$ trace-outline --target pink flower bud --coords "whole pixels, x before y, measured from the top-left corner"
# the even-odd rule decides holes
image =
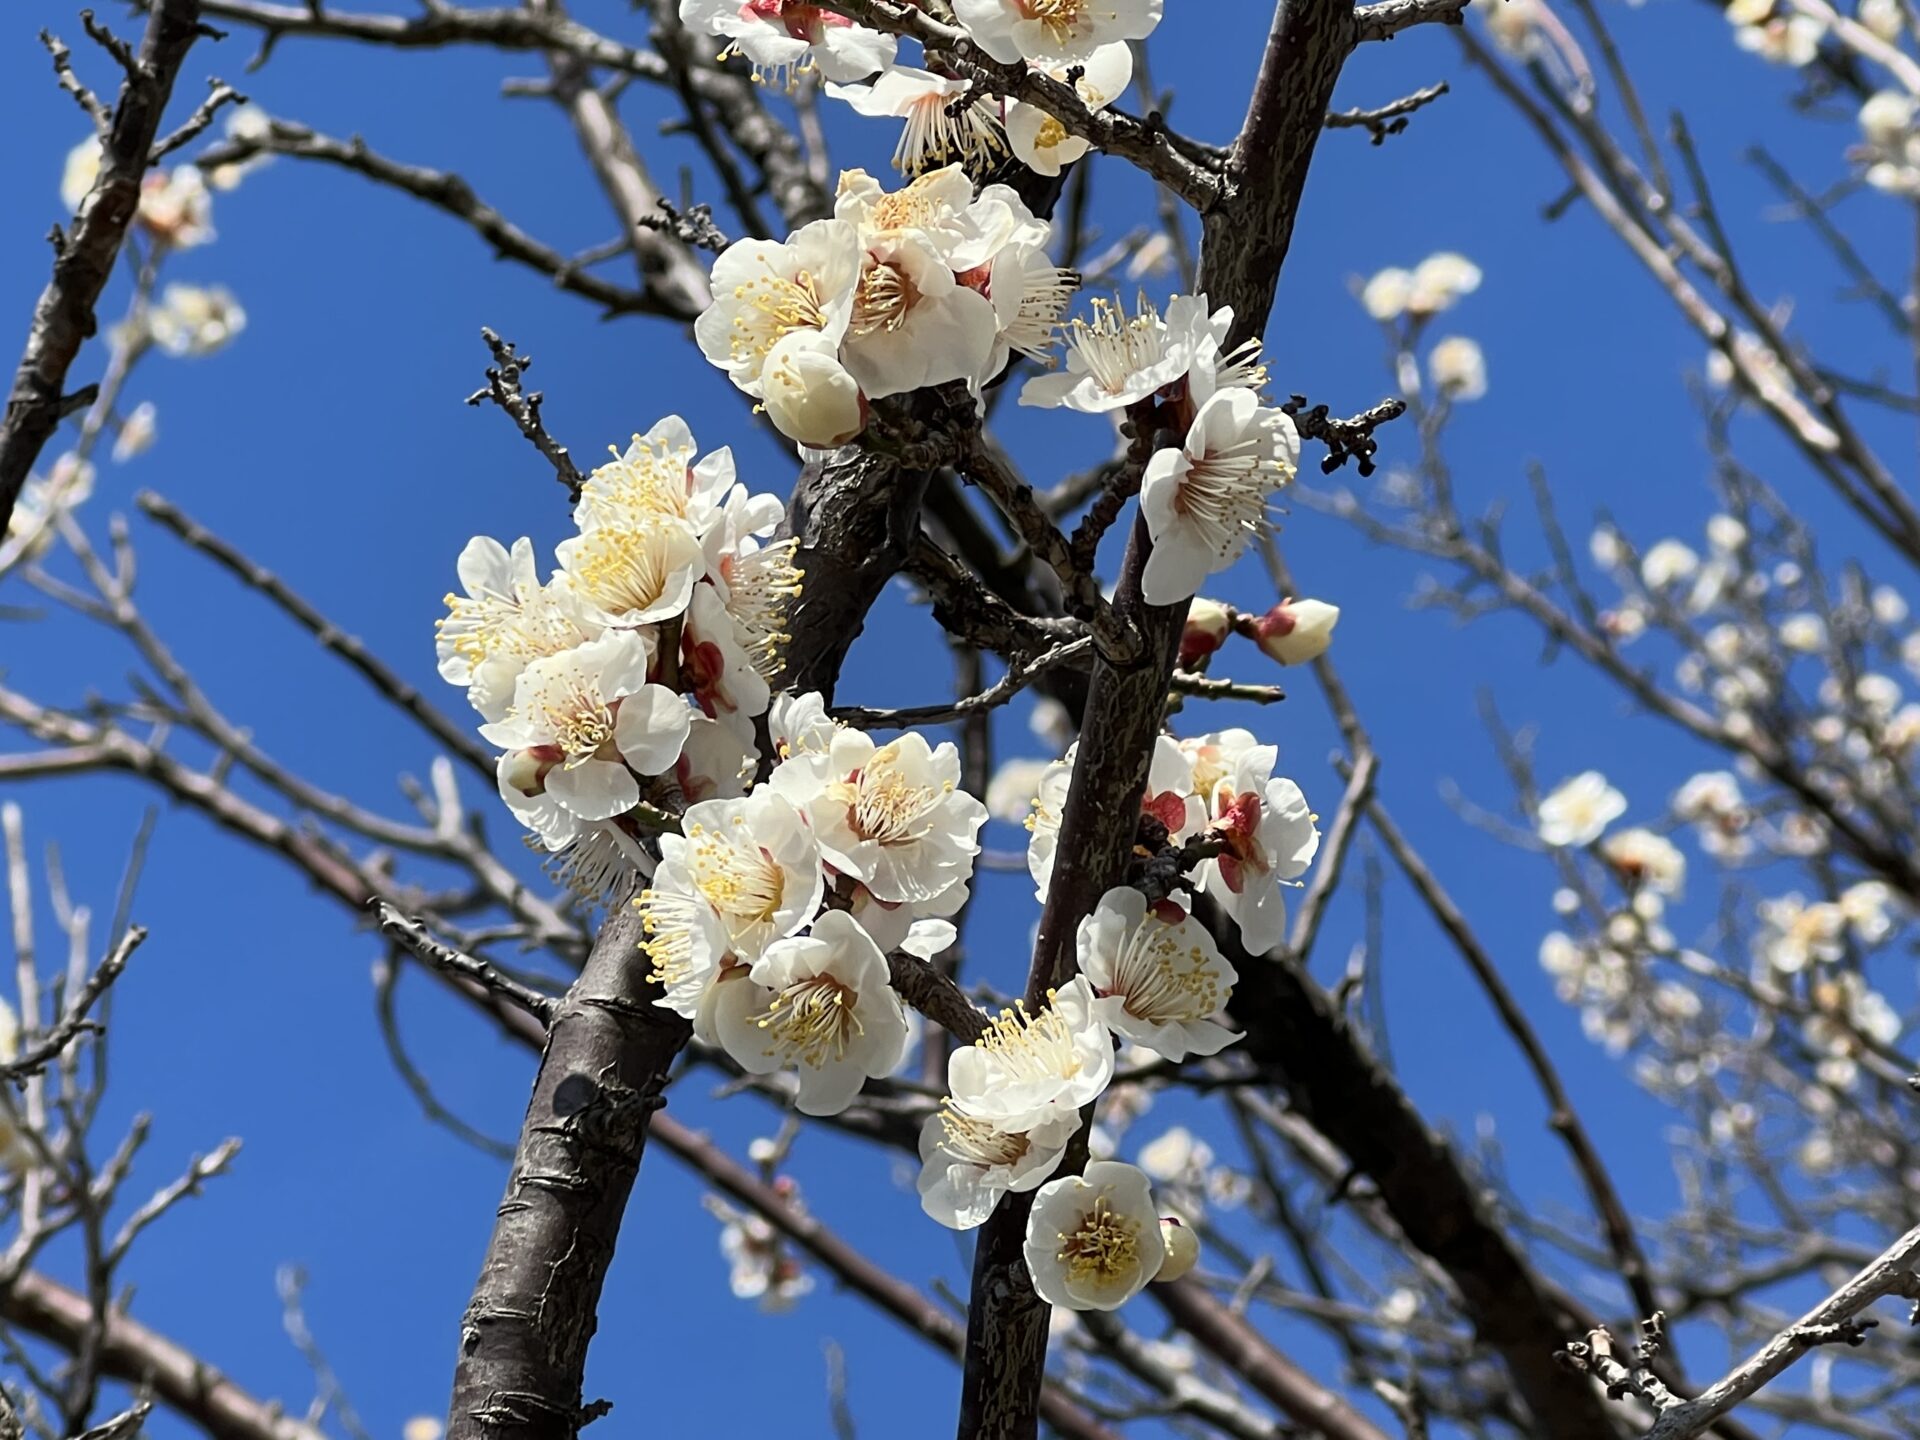
[[[1220,648],[1232,629],[1235,613],[1228,605],[1201,597],[1195,597],[1191,604],[1180,644],[1178,663],[1182,669],[1192,669],[1197,662]]]
[[[1325,654],[1331,643],[1332,633],[1340,614],[1339,607],[1312,599],[1292,599],[1282,603],[1252,622],[1242,621],[1241,627],[1271,659],[1282,665],[1302,664]]]

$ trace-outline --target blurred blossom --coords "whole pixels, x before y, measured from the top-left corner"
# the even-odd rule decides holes
[[[113,461],[124,462],[146,452],[152,445],[156,436],[156,410],[152,402],[141,402],[120,425],[111,453]]]
[[[713,1195],[703,1196],[703,1204],[721,1223],[720,1249],[730,1266],[730,1285],[735,1298],[758,1300],[762,1310],[773,1314],[786,1310],[813,1288],[813,1279],[800,1265],[770,1224],[758,1215],[740,1211]],[[791,1207],[800,1208],[793,1181],[784,1177],[776,1183]]]
[[[1903,26],[1901,0],[1860,0],[1856,17],[1861,24],[1879,38],[1890,43],[1896,42],[1902,36]]]
[[[1859,158],[1865,162],[1864,178],[1870,186],[1885,193],[1908,196],[1920,195],[1920,137],[1915,130],[1916,101],[1896,91],[1880,91],[1864,102],[1857,116],[1864,142]]]
[[[1169,1184],[1194,1184],[1202,1180],[1214,1157],[1211,1147],[1183,1127],[1175,1126],[1142,1147],[1138,1154],[1139,1165],[1152,1179]]]
[[[405,1422],[402,1433],[402,1440],[439,1440],[444,1432],[443,1423],[435,1416],[424,1414],[414,1416]]]
[[[1411,272],[1395,266],[1378,272],[1367,281],[1361,292],[1361,301],[1368,314],[1376,320],[1386,321],[1398,318],[1406,310],[1414,281]]]
[[[1869,598],[1875,620],[1884,625],[1899,625],[1908,618],[1909,608],[1903,596],[1890,586],[1883,585],[1875,588]]]
[[[1825,33],[1825,23],[1812,17],[1792,12],[1790,6],[1776,5],[1775,0],[1733,0],[1725,9],[1726,19],[1735,26],[1735,41],[1740,48],[1774,63],[1798,67],[1809,64],[1817,56],[1820,42]]]
[[[1589,541],[1589,552],[1595,564],[1606,569],[1613,569],[1624,563],[1626,556],[1625,547],[1617,530],[1607,525],[1601,525],[1594,530]]]
[[[176,283],[165,286],[160,304],[148,314],[148,328],[154,343],[171,355],[187,357],[209,356],[225,346],[245,328],[246,314],[230,291],[220,286],[203,287]]]
[[[1541,19],[1541,7],[1538,0],[1472,0],[1472,8],[1484,21],[1489,36],[1503,53],[1521,60],[1533,58],[1540,48],[1539,26]]]
[[[1776,972],[1795,975],[1814,962],[1832,963],[1843,956],[1846,915],[1839,905],[1823,902],[1809,904],[1797,893],[1759,902],[1758,911],[1763,926],[1756,943],[1760,958]]]
[[[98,139],[90,137],[72,148],[65,158],[59,192],[62,203],[70,211],[77,211],[97,178],[101,159],[101,148]]]
[[[1075,740],[1075,726],[1064,705],[1050,697],[1042,696],[1035,701],[1029,719],[1029,726],[1032,733],[1062,753]]]
[[[1678,896],[1683,888],[1686,870],[1685,857],[1670,840],[1648,829],[1635,827],[1607,836],[1600,845],[1601,854],[1612,868],[1631,886],[1643,886],[1658,895]]]
[[[199,170],[189,165],[166,171],[150,171],[143,180],[137,220],[157,242],[178,249],[191,248],[211,241],[215,236],[211,221],[211,194]]]
[[[1488,388],[1486,367],[1483,352],[1476,342],[1467,337],[1451,336],[1438,341],[1430,353],[1428,361],[1429,374],[1435,389],[1457,401],[1472,401],[1484,397]]]
[[[1747,541],[1747,528],[1734,516],[1723,514],[1716,514],[1709,519],[1706,528],[1706,533],[1709,544],[1714,550],[1724,553],[1735,552]]]
[[[1607,825],[1624,813],[1627,800],[1597,771],[1587,771],[1566,781],[1540,802],[1537,820],[1537,833],[1546,844],[1553,847],[1584,846],[1599,838]]]
[[[1641,559],[1641,576],[1643,583],[1651,590],[1659,590],[1692,577],[1699,565],[1699,557],[1692,549],[1677,539],[1667,539],[1656,543]]]
[[[1481,269],[1465,257],[1453,252],[1438,252],[1424,259],[1413,271],[1405,308],[1411,313],[1420,316],[1430,315],[1448,309],[1461,298],[1477,290],[1483,278]]]
[[[1780,623],[1778,634],[1781,643],[1786,649],[1805,654],[1817,653],[1825,647],[1827,636],[1825,623],[1817,614],[1801,613],[1788,617]]]
[[[224,128],[228,138],[255,141],[264,139],[270,132],[272,121],[267,112],[257,104],[247,103],[230,110]],[[246,159],[211,167],[204,173],[208,184],[216,191],[230,191],[236,188],[247,175],[269,163],[273,156],[262,151]]]
[[[27,558],[36,558],[45,553],[53,539],[53,523],[58,515],[69,512],[89,498],[93,491],[95,472],[92,463],[80,460],[71,451],[59,455],[46,478],[30,476],[24,485],[7,522],[6,538],[10,543],[26,536],[34,537],[27,545]]]
[[[1004,762],[994,774],[987,787],[985,802],[989,813],[993,818],[1016,824],[1024,824],[1039,792],[1040,779],[1049,768],[1050,762],[1032,757],[1017,757]]]

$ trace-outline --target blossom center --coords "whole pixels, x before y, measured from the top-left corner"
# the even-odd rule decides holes
[[[1012,1081],[1067,1080],[1077,1076],[1083,1067],[1070,1026],[1051,1005],[1036,1016],[1029,1015],[1021,1002],[1001,1013],[975,1044],[998,1060],[1003,1071]]]
[[[1223,448],[1209,451],[1199,458],[1188,457],[1185,472],[1178,480],[1172,506],[1194,530],[1203,544],[1217,554],[1225,555],[1267,527],[1268,495],[1288,478],[1266,434],[1257,431]]]
[[[899,268],[886,262],[874,262],[863,271],[856,293],[850,329],[856,336],[866,336],[882,331],[893,332],[899,330],[906,322],[920,294],[909,277]]]
[[[768,853],[745,837],[727,836],[695,824],[688,833],[690,869],[696,889],[736,927],[771,923],[784,898],[785,874]],[[736,816],[734,824],[744,823]]]
[[[828,319],[815,276],[801,268],[790,278],[769,269],[766,274],[737,284],[732,296],[746,311],[734,317],[730,348],[732,358],[766,357],[780,340],[794,331],[825,329]]]
[[[780,991],[756,1024],[768,1033],[785,1062],[817,1066],[844,1058],[851,1044],[865,1031],[856,1011],[857,993],[828,974],[799,981]]]
[[[967,1114],[949,1103],[944,1101],[940,1112],[943,1135],[943,1149],[956,1160],[984,1168],[1010,1167],[1018,1163],[1030,1149],[1030,1138],[1024,1133],[1008,1133],[1001,1131],[989,1122]]]
[[[1108,1282],[1131,1272],[1138,1263],[1138,1222],[1114,1212],[1106,1195],[1102,1193],[1082,1216],[1075,1229],[1063,1235],[1057,1257],[1073,1280]]]
[[[659,531],[622,526],[591,529],[580,536],[580,555],[569,565],[572,572],[595,601],[614,614],[645,610],[659,601],[674,570],[667,562],[665,538]]]
[[[1176,929],[1150,913],[1130,936],[1115,964],[1113,992],[1122,997],[1126,1012],[1148,1023],[1184,1022],[1206,1018],[1220,1008],[1221,994],[1220,976],[1202,946],[1182,943]]]
[[[1065,330],[1065,342],[1095,383],[1108,395],[1123,394],[1135,374],[1162,359],[1166,332],[1154,307],[1144,303],[1138,315],[1129,318],[1117,304],[1096,298],[1092,303],[1094,318],[1090,321],[1075,318]]]
[[[952,787],[950,783],[937,787],[915,784],[896,767],[897,749],[891,744],[876,751],[866,766],[851,779],[840,783],[839,795],[848,801],[848,824],[861,838],[884,846],[905,845],[923,838],[932,829],[932,814]]]

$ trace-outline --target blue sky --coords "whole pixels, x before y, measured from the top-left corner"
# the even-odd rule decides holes
[[[150,363],[133,391],[158,405],[160,441],[145,458],[104,469],[91,523],[151,486],[242,547],[435,694],[430,627],[470,534],[557,541],[569,523],[557,486],[500,415],[460,403],[480,380],[484,323],[532,352],[553,428],[584,458],[677,411],[707,446],[732,443],[749,483],[785,493],[795,467],[681,339],[648,320],[603,321],[436,214],[347,174],[280,161],[217,203],[218,242],[177,259],[171,277],[230,285],[250,314],[242,339],[212,360]],[[154,1231],[134,1261],[138,1316],[174,1334],[257,1392],[303,1404],[310,1377],[278,1329],[274,1267],[308,1267],[310,1321],[376,1435],[444,1406],[456,1334],[505,1171],[425,1122],[390,1068],[374,1025],[369,970],[381,946],[291,873],[182,812],[165,811],[135,914],[154,934],[119,993],[108,1131],[139,1109],[157,1116],[138,1184],[154,1187],[229,1133],[247,1142],[233,1172]],[[1524,494],[1524,465],[1541,461],[1573,528],[1605,509],[1637,537],[1696,536],[1713,506],[1684,379],[1704,348],[1584,207],[1546,223],[1560,173],[1437,29],[1365,49],[1349,63],[1335,103],[1373,106],[1442,78],[1454,91],[1377,149],[1353,131],[1324,138],[1267,341],[1277,386],[1352,412],[1390,392],[1380,335],[1348,293],[1349,278],[1451,248],[1483,265],[1486,284],[1435,327],[1485,346],[1492,394],[1459,414],[1448,445],[1468,508]],[[1539,725],[1543,778],[1601,767],[1646,817],[1705,759],[1566,660],[1548,668],[1527,625],[1500,617],[1465,629],[1406,603],[1421,569],[1301,507],[1283,537],[1304,589],[1343,606],[1336,655],[1383,753],[1382,795],[1477,922],[1503,973],[1535,1013],[1634,1208],[1661,1211],[1673,1194],[1657,1109],[1583,1039],[1534,963],[1552,882],[1543,860],[1502,848],[1461,821],[1440,794],[1443,780],[1496,810],[1510,798],[1475,709],[1491,686],[1509,723]],[[829,1435],[822,1340],[844,1345],[861,1434],[939,1433],[957,1377],[947,1361],[824,1283],[793,1314],[769,1317],[732,1298],[698,1183],[659,1153],[645,1167],[607,1292],[588,1388],[663,1433]],[[501,78],[536,73],[531,56],[375,52],[334,42],[286,42],[250,76],[248,35],[193,53],[183,90],[218,72],[275,114],[468,176],[482,195],[563,251],[603,242],[615,228],[556,108],[498,95]],[[406,813],[393,777],[423,771],[433,751],[292,627],[136,516],[145,608],[214,695],[272,754],[353,796]],[[1851,115],[1786,122],[1789,75],[1733,51],[1714,8],[1670,0],[1607,6],[1656,113],[1682,98],[1763,296],[1794,292],[1811,335],[1849,347],[1880,343],[1859,311],[1839,306],[1804,237],[1764,218],[1767,194],[1740,154],[1762,138],[1815,189],[1840,175]],[[1382,965],[1393,1057],[1432,1118],[1466,1135],[1492,1116],[1520,1192],[1547,1202],[1577,1199],[1528,1081],[1453,954],[1396,891]],[[44,278],[62,156],[85,129],[33,38],[42,24],[79,41],[74,9],[33,0],[0,14],[0,341],[14,345]],[[803,1141],[792,1167],[815,1210],[902,1276],[964,1284],[963,1248],[921,1217],[896,1159],[822,1136]],[[1175,1],[1152,52],[1177,125],[1207,140],[1231,136],[1269,17],[1255,0]],[[446,1100],[482,1129],[511,1137],[522,1113],[532,1063],[416,977],[401,992],[407,1037]],[[147,795],[130,781],[90,779],[18,789],[35,843],[58,842],[76,892],[105,907]],[[932,701],[951,683],[929,620],[892,595],[855,649],[841,696],[875,705]],[[64,620],[0,629],[0,660],[15,683],[49,701],[118,689],[131,660]],[[1306,676],[1291,676],[1295,699],[1257,715],[1189,707],[1188,725],[1248,724],[1281,745],[1283,766],[1330,812],[1332,731]],[[1015,989],[1035,912],[1024,877],[986,876],[970,942],[978,976]],[[1042,484],[1107,453],[1101,422],[1005,409],[1007,437]],[[748,1098],[715,1104],[697,1074],[675,1092],[674,1113],[740,1149],[779,1117]],[[1096,213],[1110,237],[1149,217],[1144,185],[1106,161]],[[1798,473],[1779,473],[1836,554],[1877,555]],[[687,141],[655,138],[655,96],[623,102],[659,177],[694,163]],[[883,170],[893,135],[831,116],[840,162]],[[1329,977],[1360,932],[1352,896],[1333,910],[1319,958]],[[579,19],[639,43],[646,31],[623,3],[581,0]],[[1213,587],[1253,609],[1271,600],[1250,564]],[[1015,705],[998,728],[1001,754],[1042,753]],[[1149,1139],[1187,1108],[1167,1101],[1134,1132]],[[1381,459],[1411,458],[1411,430],[1387,430]],[[1678,931],[1707,924],[1711,897],[1702,883]],[[1264,680],[1257,654],[1229,650],[1234,674]],[[1779,458],[1765,435],[1742,433],[1757,464]]]

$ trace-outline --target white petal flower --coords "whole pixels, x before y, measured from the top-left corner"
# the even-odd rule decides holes
[[[899,1064],[908,1043],[908,1029],[902,1005],[890,987],[888,962],[862,928],[845,911],[828,911],[815,922],[809,935],[773,941],[752,965],[749,985],[729,987],[715,1016],[716,1030],[726,1051],[750,1073],[761,1074],[795,1067],[800,1083],[795,1108],[807,1115],[837,1115],[856,1098],[866,1078],[886,1077]]]
[[[1044,109],[1029,102],[1016,100],[1008,102],[1006,121],[1007,138],[1015,156],[1036,173],[1056,177],[1068,165],[1084,157],[1091,142],[1068,133],[1059,120]],[[1038,67],[1060,82],[1067,83],[1070,70],[1079,69],[1081,73],[1073,88],[1091,112],[1101,111],[1123,95],[1132,80],[1134,62],[1131,45],[1121,42],[1101,46],[1084,60],[1053,61]]]
[[[1115,1032],[1174,1062],[1216,1053],[1239,1036],[1212,1019],[1230,998],[1237,973],[1219,951],[1207,930],[1170,899],[1151,909],[1141,891],[1118,886],[1104,893],[1092,914],[1081,920],[1077,934],[1078,966],[1098,996],[1094,1012]]]
[[[1537,819],[1537,832],[1544,843],[1553,847],[1575,847],[1587,845],[1598,839],[1610,823],[1624,813],[1627,803],[1625,797],[1611,786],[1599,771],[1586,771],[1564,782],[1540,802]]]
[[[1381,321],[1395,320],[1406,311],[1413,291],[1413,272],[1397,267],[1391,267],[1378,272],[1367,281],[1361,292],[1361,302],[1371,318]]]
[[[964,1231],[983,1224],[1004,1194],[1030,1192],[1054,1173],[1077,1126],[1077,1116],[1062,1115],[1024,1132],[1007,1132],[947,1102],[924,1123],[918,1144],[922,1168],[917,1184],[924,1212],[949,1229]]]
[[[1429,315],[1449,308],[1461,298],[1477,289],[1482,281],[1481,269],[1465,257],[1452,252],[1439,252],[1426,258],[1412,272],[1407,300],[1407,310],[1417,315]]]
[[[781,765],[772,784],[805,812],[827,860],[839,873],[858,879],[879,901],[895,903],[928,901],[970,877],[987,811],[982,803],[959,788],[960,757],[951,741],[932,748],[916,731],[880,747],[863,731],[844,729],[834,736],[827,757]]]
[[[721,520],[709,535],[706,550],[706,578],[721,597],[740,646],[748,653],[755,668],[769,681],[779,673],[790,636],[786,628],[793,606],[802,591],[803,573],[793,562],[799,540],[763,540],[785,514],[775,496],[747,496],[744,487],[736,487]]]
[[[1037,1292],[1051,1304],[1075,1310],[1116,1310],[1159,1274],[1166,1255],[1158,1214],[1147,1177],[1135,1167],[1120,1162],[1100,1161],[1089,1164],[1084,1175],[1053,1180],[1039,1189],[1029,1217],[1023,1251]]]
[[[703,354],[748,395],[761,396],[763,371],[778,342],[795,333],[818,334],[837,347],[850,321],[861,259],[855,228],[839,220],[821,220],[801,227],[785,243],[745,238],[728,247],[715,259],[710,280],[714,301],[695,322],[695,335]]]
[[[719,57],[724,60],[737,50],[752,63],[756,79],[793,89],[802,75],[815,69],[828,81],[856,81],[892,66],[896,48],[895,37],[857,24],[821,5],[795,0],[680,0],[680,19],[691,30],[728,38],[733,42]]]
[[[752,766],[752,756],[748,745],[732,727],[697,713],[674,770],[683,798],[690,804],[712,799],[735,799],[745,794]]]
[[[545,780],[558,763],[557,756],[541,751],[521,749],[505,751],[495,764],[498,793],[519,822],[538,837],[549,852],[558,852],[574,842],[584,829],[582,819],[545,791]]]
[[[216,237],[211,221],[211,193],[199,169],[191,165],[168,170],[149,171],[143,179],[137,219],[157,243],[177,249],[191,248],[211,241]]]
[[[1691,577],[1699,570],[1699,557],[1689,546],[1675,539],[1667,539],[1657,543],[1646,552],[1641,561],[1641,580],[1651,590],[1661,590]]]
[[[818,691],[800,694],[783,693],[773,698],[769,712],[769,729],[776,759],[783,762],[794,756],[826,756],[842,727],[827,714],[824,697]]]
[[[1489,389],[1484,355],[1479,345],[1468,337],[1452,336],[1437,341],[1428,357],[1429,375],[1437,391],[1458,402],[1474,401],[1484,397]]]
[[[152,341],[171,356],[203,358],[223,348],[245,328],[247,315],[230,291],[220,286],[203,287],[172,282],[162,289],[160,303],[147,313],[146,322]]]
[[[1032,1016],[1022,1007],[1003,1012],[977,1043],[957,1048],[948,1059],[949,1090],[954,1104],[969,1115],[1009,1132],[1026,1132],[1043,1123],[1071,1116],[1100,1095],[1112,1077],[1114,1063],[1113,1038],[1094,1010],[1095,997],[1084,976],[1051,993],[1048,1006]]]
[[[1000,373],[1015,352],[1049,367],[1054,363],[1052,351],[1059,338],[1061,320],[1081,280],[1077,272],[1055,266],[1043,243],[1015,242],[1000,250],[985,271],[984,292],[994,309],[997,326],[993,350],[980,374],[989,378]]]
[[[1686,870],[1685,855],[1667,838],[1645,828],[1635,827],[1606,836],[1600,843],[1600,852],[1609,865],[1632,885],[1666,896],[1678,896],[1683,889]]]
[[[1196,873],[1196,887],[1214,899],[1237,925],[1244,947],[1256,956],[1282,943],[1287,908],[1281,883],[1299,877],[1313,860],[1320,838],[1312,811],[1298,785],[1291,779],[1272,777],[1273,747],[1257,746],[1242,752],[1230,773],[1217,780],[1208,798],[1209,829],[1226,842],[1221,855],[1202,861]]]
[[[813,1288],[813,1280],[787,1248],[778,1232],[762,1216],[734,1209],[714,1195],[703,1196],[703,1205],[722,1222],[720,1248],[730,1267],[730,1287],[735,1298],[757,1300],[761,1310],[772,1314],[786,1311]],[[775,1184],[790,1209],[804,1213],[788,1177],[781,1177]]]
[[[610,631],[575,648],[531,661],[516,679],[513,701],[502,718],[479,727],[483,737],[505,749],[533,749],[551,753],[557,764],[544,776],[545,792],[583,820],[606,820],[630,810],[641,797],[630,767],[650,776],[671,769],[687,736],[692,716],[680,695],[646,681],[651,649],[639,631]]]
[[[894,66],[870,85],[826,85],[827,93],[848,103],[857,113],[874,118],[902,118],[906,123],[892,159],[895,168],[912,177],[956,162],[971,172],[986,171],[1008,147],[995,106],[973,92],[972,83],[908,66]]]
[[[681,417],[672,414],[657,422],[645,435],[634,435],[627,450],[595,469],[586,480],[574,512],[575,523],[583,532],[602,526],[639,528],[667,521],[683,522],[703,543],[720,522],[729,499],[739,490],[731,449],[724,447],[696,461],[697,447],[689,427]]]
[[[1174,296],[1164,316],[1142,295],[1133,317],[1111,301],[1095,298],[1092,321],[1075,318],[1062,329],[1067,351],[1065,371],[1032,377],[1022,388],[1020,404],[1043,408],[1066,407],[1089,413],[1105,413],[1134,404],[1187,375],[1205,341],[1217,339],[1205,296]]]
[[[610,522],[595,525],[560,543],[555,556],[577,595],[600,625],[630,627],[667,620],[681,614],[690,602],[694,583],[705,563],[698,537],[686,522],[670,519],[650,519],[638,524]]]
[[[981,264],[1013,237],[1017,223],[1014,206],[1044,239],[1049,227],[1034,220],[1016,194],[1004,186],[989,186],[977,203],[973,183],[962,166],[953,164],[923,173],[896,190],[887,191],[877,179],[859,168],[842,172],[835,191],[835,217],[855,226],[863,249],[873,252],[904,237],[916,240],[953,271],[965,271]]]
[[[594,637],[595,628],[567,582],[544,586],[538,581],[531,540],[517,539],[510,552],[490,537],[474,537],[461,552],[456,569],[466,595],[446,595],[448,614],[435,623],[439,675],[450,683],[467,686],[469,702],[488,720],[502,719],[511,703],[518,676],[532,660],[574,648]]]
[[[1040,64],[1088,61],[1100,48],[1121,41],[1146,39],[1162,19],[1163,0],[956,0],[955,14],[981,48],[996,60],[1009,64],[1025,60]]]
[[[648,978],[664,985],[667,994],[657,1003],[694,1019],[728,960],[749,966],[772,942],[796,934],[814,914],[825,888],[819,850],[801,817],[781,798],[762,786],[743,798],[709,800],[689,806],[682,820],[682,834],[660,836],[662,860],[650,885],[637,902],[648,938],[639,945],[652,967]]]
[[[873,236],[866,244],[851,322],[841,348],[841,358],[849,372],[871,400],[960,379],[981,380],[999,328],[994,306],[979,292],[961,283],[933,249],[906,230]]]
[[[1291,481],[1297,469],[1299,438],[1291,418],[1278,409],[1261,406],[1252,390],[1227,387],[1200,405],[1182,448],[1155,451],[1144,470],[1140,496],[1141,511],[1153,540],[1142,580],[1143,595],[1151,604],[1172,605],[1195,594],[1208,576],[1229,568],[1252,538],[1266,528],[1270,495]]]

